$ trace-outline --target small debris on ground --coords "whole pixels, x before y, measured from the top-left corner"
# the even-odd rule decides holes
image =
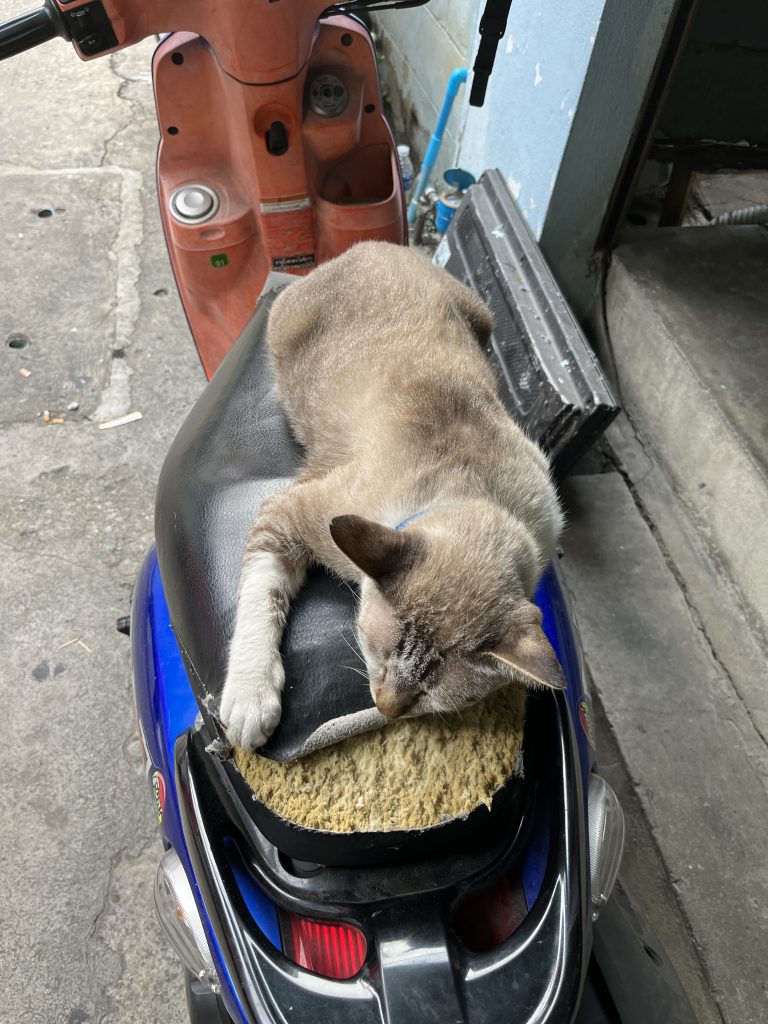
[[[70,411],[75,411],[79,409],[79,402],[75,401],[73,401],[68,404],[67,409]]]
[[[135,411],[120,417],[97,424],[100,430],[108,429],[120,426],[139,420],[143,418],[142,413],[138,411]]]
[[[60,425],[64,423],[64,417],[55,417],[50,421],[55,425]]]
[[[63,643],[60,647],[59,650],[75,645],[78,645],[88,653],[91,654],[93,650],[85,644],[79,636]]]
[[[22,377],[26,378],[31,377],[32,373],[29,369],[21,367],[18,372]]]
[[[43,422],[47,423],[51,423],[51,415],[49,410],[44,410],[42,414],[42,418]]]

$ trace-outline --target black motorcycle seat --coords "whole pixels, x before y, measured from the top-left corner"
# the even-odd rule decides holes
[[[272,274],[248,325],[185,420],[167,455],[158,484],[155,521],[158,561],[171,619],[195,694],[211,726],[210,713],[216,711],[225,676],[228,650],[234,625],[238,583],[245,541],[262,501],[289,484],[301,470],[302,454],[275,393],[266,343],[268,315],[276,294],[296,278]],[[311,571],[292,605],[282,647],[286,677],[282,718],[276,731],[260,753],[277,760],[288,760],[352,733],[364,731],[383,722],[359,676],[346,666],[357,662],[348,645],[354,646],[355,598],[348,587],[324,571]]]

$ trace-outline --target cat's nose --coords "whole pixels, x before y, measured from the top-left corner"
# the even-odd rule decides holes
[[[390,691],[385,691],[381,687],[377,687],[375,693],[375,702],[380,712],[388,718],[397,718],[401,716],[412,706],[415,701],[415,695],[412,694],[400,695],[395,694]]]

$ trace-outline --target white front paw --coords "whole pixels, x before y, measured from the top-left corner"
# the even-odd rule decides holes
[[[248,750],[254,750],[262,746],[274,731],[281,717],[281,694],[284,682],[284,672],[281,657],[277,655],[265,665],[250,668],[247,673],[229,671],[222,695],[220,713],[228,738],[233,745]]]

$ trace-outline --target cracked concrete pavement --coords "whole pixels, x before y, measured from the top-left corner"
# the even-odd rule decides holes
[[[179,424],[204,383],[162,243],[153,177],[157,136],[150,82],[151,41],[112,57],[84,64],[58,40],[0,64],[0,235],[3,241],[0,316],[0,476],[1,568],[0,691],[7,718],[7,738],[0,754],[1,826],[0,857],[0,956],[4,978],[0,1020],[15,1024],[186,1022],[181,967],[155,921],[151,885],[161,851],[140,749],[131,686],[128,640],[115,631],[116,618],[128,612],[133,580],[152,538],[154,489],[161,462]],[[138,410],[144,419],[112,430],[99,430],[95,422]],[[5,19],[29,9],[28,1],[4,0],[0,14]],[[43,422],[43,410],[64,423]]]

